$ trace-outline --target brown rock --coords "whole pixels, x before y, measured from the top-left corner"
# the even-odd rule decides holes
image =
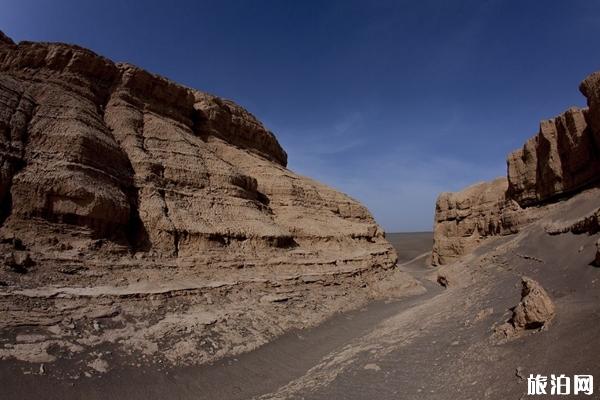
[[[278,142],[272,132],[268,131],[252,114],[234,103],[199,91],[194,91],[195,100],[194,108],[201,113],[201,128],[205,133],[219,137],[236,146],[248,149],[285,167],[287,163],[287,155]]]
[[[571,108],[556,118],[541,122],[539,133],[527,142],[522,149],[516,151],[509,155],[508,164],[509,196],[523,206],[534,205],[561,195],[575,191],[597,180],[600,169],[600,160],[597,156],[600,152],[591,129],[587,126],[586,117],[588,111],[575,108]]]
[[[363,258],[368,264],[370,250],[383,255],[382,265],[393,266],[393,250],[366,209],[346,196],[285,169],[287,156],[273,135],[250,113],[231,102],[187,88],[128,64],[116,64],[87,50],[71,45],[22,42],[15,47],[0,47],[0,128],[4,133],[1,145],[5,151],[0,176],[0,201],[8,202],[5,228],[16,228],[32,218],[90,228],[99,236],[123,242],[134,249],[153,250],[165,255],[191,255],[207,249],[230,248],[229,255],[243,243],[277,253],[298,245],[310,247],[324,238],[340,243],[340,251],[344,247],[367,250]]]
[[[445,288],[447,288],[449,284],[448,278],[445,275],[439,274],[436,280],[438,284]]]
[[[513,315],[510,321],[517,330],[530,329],[537,329],[549,322],[554,318],[555,312],[554,304],[546,292],[540,284],[531,278],[522,277],[522,287],[521,300],[514,310]]]
[[[15,272],[22,273],[26,273],[29,268],[34,265],[34,263],[30,256],[28,252],[20,251],[16,251],[8,254],[5,258],[5,265],[9,268]]]
[[[600,267],[600,238],[596,243],[596,248],[595,265],[599,267]]]
[[[503,235],[517,232],[520,226],[529,220],[529,216],[513,201],[506,198],[507,182],[506,178],[499,178],[491,182],[478,183],[460,192],[454,193],[442,193],[438,198],[436,205],[433,252],[432,257],[432,265],[439,265],[446,264],[470,251],[480,243],[484,238],[494,235]]]
[[[579,88],[581,92],[587,99],[587,103],[589,110],[588,115],[588,121],[593,133],[593,137],[596,149],[600,148],[600,72],[595,72],[590,75],[581,83]]]
[[[593,73],[581,83],[580,90],[587,98],[589,109],[571,108],[556,118],[541,122],[538,134],[527,141],[522,148],[510,154],[507,160],[507,180],[501,177],[492,182],[474,185],[458,193],[442,193],[437,200],[434,232],[433,265],[445,264],[469,252],[487,237],[515,233],[523,226],[537,219],[543,210],[532,207],[553,201],[562,196],[571,194],[599,182],[600,176],[600,73]],[[567,226],[548,226],[547,233],[554,234],[570,230],[576,233],[580,231],[597,232],[598,218],[593,216]]]
[[[522,277],[522,287],[521,300],[518,305],[514,308],[511,318],[505,323],[495,328],[495,338],[501,342],[519,337],[529,330],[541,329],[551,322],[555,315],[555,308],[553,302],[540,284],[531,278]]]
[[[0,30],[0,45],[14,45],[14,42],[2,32]]]
[[[359,304],[372,296],[369,287],[392,276],[397,255],[368,210],[351,197],[286,169],[287,157],[274,135],[247,111],[232,102],[185,87],[131,65],[115,63],[88,50],[67,44],[22,42],[17,45],[2,35],[0,44],[0,238],[20,238],[24,247],[41,265],[15,284],[25,295],[41,299],[36,310],[18,305],[11,292],[0,298],[0,307],[11,315],[2,325],[49,325],[72,320],[75,328],[82,325],[81,319],[110,299],[131,324],[148,327],[142,332],[132,328],[117,339],[120,345],[154,354],[159,347],[167,354],[185,354],[190,363],[199,363],[256,347],[289,329],[309,326],[336,312]],[[206,339],[207,331],[196,327],[200,315],[222,313],[214,324],[215,350],[196,345]],[[59,308],[45,302],[55,291],[88,301],[72,300],[73,307]],[[272,302],[260,302],[261,297],[293,306],[286,313],[275,312]],[[103,323],[101,333],[114,344],[118,333]],[[176,333],[186,329],[189,342],[182,351]],[[14,281],[11,270],[0,269],[0,281]],[[323,278],[306,285],[303,278],[317,275]],[[7,252],[15,250],[9,241],[0,244]],[[303,294],[285,303],[291,292]],[[25,265],[12,257],[11,265]]]

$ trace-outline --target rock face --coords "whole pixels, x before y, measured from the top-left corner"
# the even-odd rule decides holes
[[[2,103],[1,118],[3,157],[0,192],[7,227],[16,228],[31,218],[89,228],[98,236],[121,241],[134,250],[153,250],[165,255],[191,255],[203,250],[245,242],[261,247],[289,249],[305,241],[313,243],[319,239],[369,244],[364,248],[382,246],[391,250],[379,229],[365,208],[346,196],[285,169],[287,156],[271,133],[248,112],[231,102],[186,88],[127,64],[115,64],[82,48],[58,44],[22,43],[16,46],[6,41],[0,53]]]
[[[527,277],[522,277],[522,287],[521,300],[518,305],[514,308],[513,313],[509,321],[497,328],[496,332],[502,336],[509,339],[520,335],[526,330],[539,329],[551,322],[555,315],[555,308],[554,304],[542,286],[536,281]]]
[[[396,260],[395,252],[366,208],[347,196],[286,169],[287,155],[275,138],[256,118],[235,103],[179,85],[128,64],[117,64],[86,49],[66,44],[21,42],[17,44],[2,34],[0,40],[0,232],[4,251],[13,251],[15,239],[29,251],[34,266],[20,276],[3,270],[0,279],[8,287],[1,296],[4,329],[31,320],[37,311],[14,305],[48,293],[62,293],[75,298],[91,298],[90,303],[78,301],[70,312],[48,299],[35,304],[45,309],[43,316],[55,322],[81,318],[93,303],[138,296],[134,312],[125,300],[115,300],[120,314],[126,314],[147,328],[150,314],[156,319],[156,303],[184,293],[196,294],[184,300],[176,317],[163,315],[172,324],[206,325],[190,318],[185,309],[219,314],[218,324],[208,323],[224,338],[210,353],[200,345],[207,330],[189,336],[190,357],[218,357],[233,351],[234,345],[227,333],[246,324],[244,341],[239,337],[238,351],[261,342],[287,328],[309,324],[345,306],[333,300],[327,305],[320,296],[336,299],[354,287],[367,288],[356,291],[356,296],[370,296],[368,284],[385,278]],[[314,318],[281,317],[261,310],[260,297],[280,292],[304,305],[314,300]],[[319,293],[311,289],[334,283],[338,286]],[[162,341],[170,336],[153,331]],[[165,347],[173,350],[175,339]],[[233,324],[235,318],[248,320]],[[273,318],[289,318],[275,323]],[[211,305],[220,302],[231,307]]]
[[[572,108],[556,118],[544,121],[540,125],[539,133],[528,141],[521,150],[518,150],[508,156],[508,173],[510,197],[523,206],[535,205],[561,195],[570,193],[596,181],[600,173],[600,145],[586,122],[588,111]]]
[[[477,244],[481,236],[498,233],[504,228],[500,223],[499,215],[505,204],[505,195],[507,184],[506,179],[500,178],[492,182],[476,184],[459,193],[442,193],[438,198],[436,205],[435,218],[434,243],[432,264],[436,265],[443,264],[467,252]]]
[[[434,245],[431,263],[438,265],[447,263],[468,252],[486,237],[516,233],[523,226],[536,219],[544,211],[537,207],[600,182],[600,73],[594,73],[582,82],[580,89],[587,99],[588,109],[571,108],[556,118],[541,122],[539,132],[525,143],[523,148],[510,154],[507,160],[507,179],[501,178],[489,183],[477,184],[458,193],[444,193],[439,196],[436,206]]]
[[[593,133],[593,140],[597,148],[600,147],[600,72],[595,72],[589,76],[581,83],[579,88],[582,94],[586,97],[588,108],[587,121]]]
[[[432,254],[432,265],[446,264],[475,248],[483,238],[494,235],[504,235],[517,232],[520,227],[530,219],[517,203],[506,196],[508,185],[506,178],[499,178],[491,182],[484,182],[476,184],[460,192],[454,193],[443,193],[439,196],[436,204],[433,253]]]

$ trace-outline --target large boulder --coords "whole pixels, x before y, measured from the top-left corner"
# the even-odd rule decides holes
[[[507,322],[500,325],[495,328],[495,335],[498,340],[503,341],[510,340],[521,336],[528,331],[534,331],[546,328],[550,322],[554,319],[556,313],[554,304],[544,288],[536,281],[527,277],[522,277],[522,284],[521,301],[514,307],[511,317]]]
[[[533,329],[540,328],[551,321],[554,317],[555,313],[555,308],[552,301],[542,286],[536,281],[527,277],[522,277],[522,284],[521,300],[514,310],[511,322],[516,330]]]
[[[600,148],[600,72],[595,72],[590,75],[581,83],[579,88],[581,92],[586,98],[589,111],[588,116],[588,122],[593,134],[594,141],[596,148]]]

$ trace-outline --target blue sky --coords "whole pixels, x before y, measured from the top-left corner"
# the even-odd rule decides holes
[[[55,1],[1,0],[0,29],[15,40],[61,41],[80,44],[117,61],[128,61],[182,83],[236,101],[251,111],[273,131],[289,154],[289,168],[338,188],[366,204],[387,232],[431,230],[435,199],[440,191],[455,191],[475,182],[505,175],[505,156],[537,131],[539,120],[549,118],[574,105],[585,105],[577,85],[588,74],[600,68],[600,2],[588,1],[302,1]]]

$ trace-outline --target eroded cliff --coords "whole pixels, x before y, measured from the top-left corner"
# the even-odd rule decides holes
[[[86,49],[66,44],[22,42],[18,44],[0,35],[0,159],[1,249],[6,259],[0,274],[0,329],[9,340],[0,351],[0,357],[39,362],[78,357],[97,373],[107,356],[91,350],[110,342],[130,354],[140,354],[149,362],[200,363],[253,348],[292,328],[312,325],[336,311],[356,306],[370,298],[415,289],[415,282],[393,270],[397,255],[366,208],[346,195],[286,169],[287,155],[275,138],[256,118],[235,103],[179,85],[128,64],[117,64]]]
[[[504,235],[518,232],[521,228],[539,217],[546,211],[545,206],[585,189],[600,182],[600,73],[593,73],[581,83],[580,90],[587,99],[588,109],[570,108],[558,117],[540,122],[539,132],[525,143],[522,149],[517,150],[509,155],[507,161],[507,178],[499,178],[493,182],[478,184],[457,193],[442,193],[436,203],[434,244],[432,259],[434,265],[445,264],[467,253],[489,236]]]

